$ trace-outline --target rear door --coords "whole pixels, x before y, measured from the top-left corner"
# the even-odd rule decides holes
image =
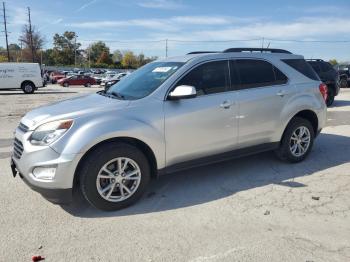
[[[239,130],[238,139],[240,147],[248,147],[271,142],[275,132],[281,123],[280,115],[286,102],[290,93],[287,77],[278,69],[269,62],[264,60],[252,59],[240,59],[231,61],[231,75],[238,74],[241,83],[235,88],[238,90],[238,99],[239,103],[238,114]]]

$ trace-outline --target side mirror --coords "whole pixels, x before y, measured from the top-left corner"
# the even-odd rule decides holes
[[[175,100],[192,98],[196,97],[196,91],[195,87],[186,85],[179,85],[181,86],[177,86],[173,91],[169,93],[168,98],[170,100]]]

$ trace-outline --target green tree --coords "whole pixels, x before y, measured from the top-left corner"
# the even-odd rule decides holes
[[[113,61],[112,60],[109,53],[106,52],[108,51],[104,51],[104,53],[103,51],[97,61],[97,63],[104,64],[112,64]]]
[[[137,58],[132,51],[126,51],[123,56],[122,62],[121,63],[124,68],[132,69],[133,68],[137,68],[138,66],[138,60]]]
[[[330,59],[329,62],[332,66],[333,64],[333,66],[338,64],[338,61],[335,59]]]
[[[75,56],[76,54],[78,60],[81,55],[81,50],[78,49],[81,47],[81,44],[76,42],[76,32],[66,31],[63,35],[55,34],[53,38],[53,45],[54,45],[52,54],[53,60],[56,65],[73,65],[75,61]]]
[[[99,41],[92,44],[88,47],[87,53],[89,53],[90,60],[92,63],[96,63],[103,53],[106,53],[109,58],[110,56],[110,50],[104,42],[100,41]],[[113,60],[109,59],[109,63],[112,63],[112,61]]]

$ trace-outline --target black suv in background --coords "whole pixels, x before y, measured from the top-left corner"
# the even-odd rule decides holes
[[[331,64],[323,60],[319,59],[310,59],[306,61],[309,63],[319,76],[322,82],[323,82],[327,85],[328,89],[328,97],[326,102],[328,106],[332,105],[334,101],[335,96],[337,96],[339,92],[340,87],[339,82],[339,73],[333,68]]]
[[[342,88],[346,88],[350,86],[350,65],[337,65],[336,68],[337,72],[338,71],[340,79],[340,87]]]

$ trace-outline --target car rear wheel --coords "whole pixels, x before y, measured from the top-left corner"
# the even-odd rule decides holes
[[[87,87],[91,87],[91,83],[87,83],[83,86]]]
[[[34,84],[33,84],[29,82],[26,82],[22,84],[22,89],[25,94],[33,94],[35,90],[35,88]]]
[[[67,82],[66,82],[62,85],[65,87],[69,87],[69,83]]]
[[[314,131],[312,126],[310,122],[303,118],[296,117],[291,120],[286,129],[282,138],[279,148],[275,152],[278,157],[282,160],[294,163],[304,160],[311,150],[313,145],[314,137]]]
[[[83,165],[80,175],[80,184],[82,192],[87,201],[95,207],[102,210],[113,211],[121,209],[131,205],[137,201],[143,194],[150,180],[150,169],[148,161],[144,154],[137,148],[131,145],[123,143],[114,143],[112,144],[104,145],[98,148],[89,155]]]

